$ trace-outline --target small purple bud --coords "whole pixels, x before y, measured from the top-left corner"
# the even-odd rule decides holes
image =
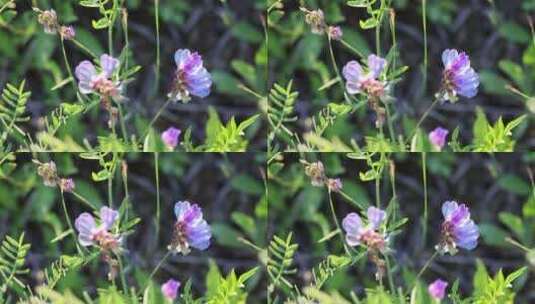
[[[328,30],[328,34],[331,39],[334,40],[341,40],[343,33],[342,29],[338,26],[329,26]]]
[[[334,178],[329,178],[327,181],[327,185],[329,190],[333,192],[339,192],[342,188],[342,183],[340,179],[338,178],[332,179]]]
[[[165,297],[167,299],[171,301],[175,300],[178,294],[178,290],[181,286],[180,282],[173,279],[169,279],[168,281],[161,286],[161,289],[162,293]]]
[[[179,137],[181,133],[181,130],[173,127],[170,127],[165,131],[161,134],[161,138],[165,145],[171,150],[172,150],[178,145],[179,141]]]
[[[446,142],[447,135],[450,134],[448,130],[441,127],[436,127],[433,131],[429,133],[428,137],[432,145],[439,151],[441,151],[444,146]]]
[[[66,40],[70,40],[74,39],[75,35],[75,31],[73,27],[71,26],[61,26],[60,29],[60,34],[62,38]]]
[[[438,301],[442,300],[445,296],[445,291],[448,285],[448,283],[440,279],[438,279],[431,283],[428,287],[428,291],[432,298]]]
[[[60,189],[64,192],[71,192],[74,190],[75,186],[75,184],[72,178],[62,178],[59,183]]]

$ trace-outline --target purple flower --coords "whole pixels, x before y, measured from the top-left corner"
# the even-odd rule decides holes
[[[120,246],[121,238],[111,233],[110,231],[119,216],[119,212],[107,207],[102,207],[100,210],[100,224],[98,227],[92,214],[86,212],[79,215],[75,222],[75,226],[79,233],[79,243],[85,247],[93,245],[99,247],[104,251],[117,251]]]
[[[74,39],[75,35],[75,31],[73,27],[71,26],[61,26],[59,32],[62,38],[66,40],[70,40]]]
[[[179,141],[179,137],[181,133],[181,130],[173,127],[170,127],[165,131],[161,134],[161,138],[165,145],[171,150],[172,150],[178,145]]]
[[[72,178],[62,178],[59,183],[60,189],[64,192],[71,192],[74,190],[75,186],[75,184]]]
[[[351,246],[356,246],[361,244],[367,248],[369,258],[376,266],[377,270],[375,275],[377,280],[381,280],[385,273],[386,269],[386,262],[381,258],[381,254],[386,248],[387,239],[385,234],[378,231],[386,216],[386,212],[375,207],[369,207],[367,211],[368,225],[364,226],[361,217],[356,213],[350,213],[343,219],[342,226],[346,233],[346,243]]]
[[[173,81],[172,91],[167,96],[173,100],[187,102],[191,99],[190,94],[201,98],[207,97],[210,93],[212,82],[210,73],[203,66],[203,62],[201,56],[196,52],[192,53],[189,49],[178,49],[174,56],[177,67]]]
[[[446,49],[442,55],[442,59],[445,69],[443,73],[442,85],[442,89],[436,96],[442,100],[448,100],[452,102],[458,101],[457,94],[468,98],[472,98],[477,94],[480,81],[479,82],[479,77],[470,64],[469,56],[464,52],[459,53],[457,50],[451,49]]]
[[[439,151],[441,151],[444,146],[446,142],[447,135],[450,134],[448,130],[441,127],[436,127],[433,131],[429,133],[428,137],[432,145]]]
[[[368,72],[365,73],[361,65],[356,61],[351,61],[346,64],[343,69],[343,75],[346,80],[346,91],[350,94],[364,93],[374,97],[381,97],[384,93],[385,84],[377,79],[378,78],[387,65],[387,61],[371,53],[368,58]]]
[[[112,81],[111,78],[113,74],[119,66],[119,60],[112,57],[104,53],[100,58],[100,73],[90,61],[86,60],[80,63],[75,70],[75,74],[79,82],[79,89],[82,94],[97,93],[104,99],[108,101],[111,98],[116,98],[120,97],[120,83]]]
[[[343,33],[342,29],[338,26],[329,26],[328,29],[328,34],[331,39],[336,40],[341,40]]]
[[[469,250],[474,249],[477,245],[477,241],[479,237],[479,232],[478,227],[470,217],[470,213],[468,207],[464,204],[458,205],[458,203],[454,201],[446,201],[442,207],[442,211],[444,218],[441,228],[441,241],[436,247],[439,252],[443,254],[447,252],[452,255],[456,254],[457,250],[456,248],[459,247]]]
[[[179,201],[174,205],[174,210],[177,220],[174,226],[173,235],[171,243],[168,247],[171,250],[184,255],[189,254],[191,247],[201,250],[209,248],[211,236],[212,236],[210,227],[207,222],[203,218],[202,209],[196,204],[192,204],[187,201]]]
[[[333,192],[339,192],[342,188],[343,185],[342,184],[341,180],[338,178],[332,179],[334,178],[329,178],[326,183],[329,190]]]
[[[363,243],[366,246],[379,246],[375,249],[384,250],[385,241],[384,236],[376,232],[386,217],[386,212],[375,207],[369,207],[367,211],[368,225],[364,226],[360,217],[357,213],[350,213],[343,219],[342,224],[343,229],[346,231],[346,241],[351,246],[356,246]]]
[[[162,293],[168,300],[172,301],[177,298],[178,290],[181,286],[180,282],[173,279],[169,279],[168,281],[161,286],[161,289]]]
[[[445,291],[448,285],[448,283],[447,282],[440,279],[438,279],[431,283],[428,287],[428,291],[432,298],[438,301],[442,300],[445,296]]]

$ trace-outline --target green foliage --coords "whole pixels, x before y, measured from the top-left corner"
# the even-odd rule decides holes
[[[298,92],[292,90],[292,81],[289,81],[286,87],[283,87],[275,83],[269,94],[269,100],[270,106],[268,110],[268,120],[271,127],[268,137],[268,143],[271,145],[276,136],[280,136],[289,140],[293,136],[293,132],[285,126],[285,123],[296,121],[298,117],[293,116],[294,106],[298,96]]]
[[[210,269],[206,279],[207,292],[206,290],[204,303],[211,304],[245,304],[247,300],[247,294],[244,289],[245,287],[245,283],[258,271],[258,267],[250,270],[242,274],[238,277],[233,270],[225,277],[222,276],[216,264],[212,260],[210,263]]]
[[[501,117],[497,120],[495,124],[491,125],[488,121],[483,111],[479,107],[476,111],[477,117],[473,129],[474,138],[473,141],[473,150],[476,152],[511,152],[514,150],[515,142],[512,137],[512,131],[523,122],[526,117],[526,114],[516,118],[505,125]]]
[[[217,113],[213,108],[209,108],[209,118],[206,127],[206,139],[202,149],[208,152],[222,152],[227,151],[242,152],[247,149],[248,142],[245,137],[245,130],[253,124],[255,123],[259,116],[260,115],[255,115],[246,119],[239,124],[237,124],[235,118],[233,117],[224,125],[221,121]]]
[[[4,89],[0,101],[0,124],[3,130],[0,135],[0,147],[4,144],[10,134],[15,130],[20,136],[25,136],[25,132],[17,126],[18,123],[27,121],[31,118],[25,115],[26,108],[26,104],[31,94],[31,92],[24,91],[25,81],[22,81],[18,87],[8,83]]]
[[[0,301],[4,301],[8,289],[20,289],[25,287],[24,283],[17,277],[29,273],[30,270],[24,266],[26,257],[30,248],[30,245],[24,242],[24,234],[23,232],[17,240],[8,235],[4,239],[0,248],[0,277],[2,278],[0,288]]]
[[[526,266],[517,270],[505,277],[501,269],[493,278],[489,276],[485,266],[479,259],[476,263],[477,268],[473,279],[474,289],[472,300],[474,304],[485,304],[489,303],[494,304],[513,304],[515,295],[512,289],[512,283],[525,273],[527,269]]]
[[[276,288],[290,289],[294,286],[286,277],[297,272],[297,270],[292,266],[293,262],[294,256],[298,248],[297,244],[292,243],[292,233],[288,233],[286,240],[274,235],[270,243],[268,250],[268,258],[267,271],[271,280],[268,289],[268,293],[273,293]]]

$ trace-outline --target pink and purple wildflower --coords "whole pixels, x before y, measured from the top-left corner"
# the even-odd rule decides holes
[[[433,146],[436,150],[441,151],[445,145],[447,136],[450,132],[448,130],[441,127],[437,127],[431,132],[430,132],[428,136],[429,140]]]
[[[380,80],[380,76],[387,66],[387,61],[381,57],[372,54],[367,57],[368,70],[366,73],[361,65],[356,61],[349,61],[344,67],[342,72],[343,76],[346,80],[346,91],[352,95],[360,93],[365,94],[368,98],[370,107],[376,114],[376,127],[380,128],[384,124],[386,111],[385,108],[381,106],[380,101],[386,95],[387,83]]]
[[[104,53],[100,58],[100,73],[97,69],[90,61],[86,60],[81,62],[75,69],[75,74],[79,82],[79,89],[82,94],[86,94],[95,93],[101,96],[104,101],[109,103],[111,98],[115,100],[119,99],[121,90],[120,83],[112,80],[113,74],[118,68],[120,63],[118,59],[112,57]]]
[[[71,40],[75,38],[76,33],[73,27],[71,26],[61,26],[59,32],[62,38],[66,40]]]
[[[79,242],[83,247],[91,246],[95,246],[99,247],[103,250],[107,250],[115,252],[120,249],[121,238],[118,236],[110,232],[119,215],[119,212],[107,207],[102,207],[100,210],[100,218],[101,224],[97,226],[95,219],[90,213],[85,212],[79,215],[75,222],[75,226],[79,233]]]
[[[196,52],[192,52],[187,49],[178,49],[175,54],[174,57],[177,67],[174,77],[171,92],[167,95],[171,100],[178,101],[187,102],[191,99],[191,95],[203,98],[209,96],[212,83],[211,75],[210,74],[203,65],[202,57]]]
[[[326,183],[329,190],[330,191],[335,192],[340,192],[343,186],[342,181],[338,178],[329,178]]]
[[[161,286],[161,290],[164,297],[170,301],[171,301],[175,300],[178,294],[178,289],[180,288],[181,284],[180,282],[173,279],[169,279],[168,281]]]
[[[356,213],[350,213],[342,220],[342,226],[346,233],[346,241],[348,245],[353,246],[363,245],[367,248],[370,259],[377,267],[376,278],[378,281],[385,275],[385,262],[379,255],[386,250],[387,240],[386,235],[378,230],[386,218],[386,212],[376,207],[369,207],[367,211],[368,224],[364,225],[360,216]]]
[[[431,283],[428,287],[428,291],[430,295],[433,299],[437,301],[441,301],[445,296],[445,292],[448,285],[448,283],[447,282],[440,279],[438,279]]]
[[[338,26],[329,26],[328,29],[328,36],[333,40],[341,40],[343,35],[343,33],[342,29]]]
[[[119,261],[113,256],[121,253],[122,237],[119,235],[111,232],[111,231],[119,216],[119,212],[107,207],[102,207],[100,210],[100,225],[97,226],[95,219],[91,214],[86,212],[79,215],[75,222],[75,228],[79,231],[78,240],[83,247],[94,246],[100,249],[102,260],[106,262],[109,265],[108,280],[114,280],[118,273]]]
[[[445,68],[443,74],[442,83],[442,87],[440,91],[437,95],[437,98],[444,101],[448,100],[455,103],[458,99],[458,95],[470,98],[474,97],[478,91],[478,87],[480,83],[478,74],[475,71],[470,65],[469,56],[464,52],[459,52],[454,49],[446,49],[442,55],[442,60]]]
[[[174,226],[171,244],[167,247],[171,251],[185,255],[189,254],[191,246],[199,250],[204,250],[208,248],[210,244],[210,240],[212,236],[211,229],[205,219],[203,219],[203,214],[201,208],[196,204],[192,204],[187,201],[179,201],[174,205],[174,210],[177,220]]]
[[[468,208],[464,203],[460,205],[454,201],[446,201],[442,207],[442,211],[444,218],[441,228],[441,240],[436,248],[441,254],[448,253],[452,255],[456,254],[458,247],[468,250],[472,250],[477,246],[479,235],[479,231],[478,227],[470,217],[470,212]]]
[[[169,150],[174,150],[174,148],[178,145],[179,141],[179,137],[181,133],[181,130],[173,127],[170,127],[165,131],[161,134],[161,138],[165,145]]]

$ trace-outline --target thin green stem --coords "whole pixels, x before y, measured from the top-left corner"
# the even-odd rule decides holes
[[[377,208],[381,208],[381,202],[380,185],[380,177],[377,177],[375,180],[375,186],[376,202],[376,206]]]
[[[387,119],[387,125],[389,133],[390,138],[392,142],[392,143],[396,142],[395,132],[394,131],[392,117],[390,111],[390,107],[389,102],[383,102],[383,103],[385,106],[386,113]]]
[[[395,294],[395,288],[394,284],[393,275],[391,270],[391,266],[389,257],[385,254],[382,256],[384,256],[386,264],[387,271],[387,275],[390,291],[393,294]]]
[[[94,206],[94,205],[81,195],[79,193],[72,191],[71,193],[77,198],[81,201],[86,205],[94,210],[98,209]]]
[[[159,0],[155,0],[154,4],[155,16],[156,38],[156,42],[157,46],[156,51],[156,91],[157,91],[159,87],[160,71],[160,55],[161,51],[160,46],[160,35],[159,14]]]
[[[108,204],[111,209],[113,206],[113,183],[112,185],[113,177],[113,172],[107,180],[108,192]]]
[[[417,275],[415,279],[415,284],[417,284],[417,283],[420,278],[430,265],[433,260],[435,259],[438,254],[438,251],[435,251],[433,254],[427,261],[424,265],[423,267]]]
[[[423,243],[422,247],[425,247],[427,236],[428,214],[428,197],[427,182],[426,161],[426,153],[422,151],[421,155],[422,167],[422,174],[424,190],[424,213],[423,218],[424,216],[423,225]]]
[[[158,240],[159,235],[160,223],[160,193],[159,172],[159,153],[155,152],[154,155],[155,176],[156,188],[156,204],[157,202],[156,209],[156,239]]]
[[[428,52],[427,31],[427,2],[426,0],[422,0],[422,22],[424,37],[423,36],[424,42],[424,82],[424,89],[427,83],[427,76],[428,56]]]
[[[77,249],[78,253],[78,254],[83,255],[82,251],[79,245],[77,240],[75,231],[69,216],[65,201],[64,194],[64,193],[61,189],[61,195],[62,205],[65,217],[66,220],[69,228],[73,236],[75,245]]]
[[[167,253],[162,258],[154,269],[149,276],[148,280],[147,278],[147,283],[144,289],[143,290],[147,287],[150,283],[152,279],[157,272],[170,255],[171,253],[171,251],[167,251]]]
[[[351,51],[358,55],[360,58],[364,58],[364,56],[360,51],[356,49],[343,39],[339,39],[340,43]]]
[[[337,65],[333,50],[332,45],[332,41],[330,37],[328,37],[329,52],[331,61],[332,64],[336,74],[339,81],[338,81],[340,85],[342,92],[345,92],[345,87],[343,82],[343,78],[342,78]],[[344,96],[347,96],[345,93]],[[346,101],[350,102],[349,100]]]
[[[119,114],[119,119],[122,135],[125,142],[128,142],[128,135],[125,122],[124,116],[122,108],[121,102],[116,102]]]
[[[416,125],[413,132],[409,138],[409,142],[416,133],[423,122],[427,117],[430,113],[431,111],[437,104],[440,100],[439,98],[435,98],[435,99],[431,105],[424,113]]]
[[[348,255],[351,255],[349,248],[348,248],[344,237],[342,232],[341,227],[337,218],[333,202],[332,197],[332,192],[329,190],[328,192],[330,208],[332,217],[337,229],[339,235],[343,244],[344,248],[344,249]]]
[[[88,48],[79,41],[75,39],[70,40],[78,47],[89,55],[93,58],[97,58],[97,56]]]
[[[117,256],[117,259],[119,266],[120,277],[123,290],[123,291],[126,295],[128,292],[128,287],[126,282],[126,278],[123,265],[122,260],[120,256]]]
[[[153,125],[161,115],[165,109],[172,101],[171,99],[168,99],[164,105],[162,106],[154,117],[149,124],[145,133],[143,137],[146,137],[150,130]]]
[[[83,103],[83,102],[79,96],[76,92],[78,92],[78,89],[76,84],[75,79],[73,75],[72,70],[70,66],[65,48],[64,40],[61,36],[60,39],[62,51],[64,62],[65,65],[69,76],[70,77],[74,92],[77,96],[78,100]]]

